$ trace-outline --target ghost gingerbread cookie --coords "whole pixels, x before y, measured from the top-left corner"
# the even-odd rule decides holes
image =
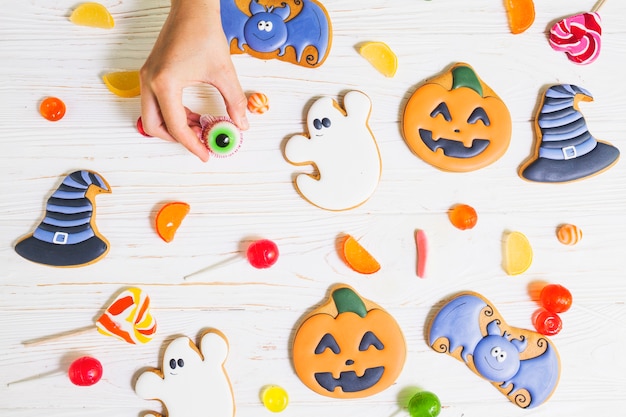
[[[295,335],[292,348],[294,368],[298,376],[307,387],[319,394],[340,399],[361,398],[373,395],[384,390],[393,384],[402,370],[406,355],[406,345],[402,331],[394,318],[386,311],[376,304],[362,297],[352,288],[346,285],[340,284],[331,288],[329,300],[304,317]]]
[[[377,142],[368,124],[372,104],[370,98],[362,92],[354,90],[345,94],[343,102],[345,110],[341,108],[336,101],[329,97],[323,97],[316,100],[308,111],[307,120],[308,135],[295,135],[288,139],[284,151],[286,160],[296,166],[313,166],[314,173],[298,173],[295,178],[295,185],[298,192],[311,203],[326,210],[337,211],[350,209],[360,205],[369,199],[377,187],[381,173],[382,165]]]
[[[511,140],[512,124],[509,110],[501,99],[485,82],[480,79],[472,67],[464,63],[457,63],[440,75],[428,80],[416,89],[409,99],[403,113],[402,127],[404,139],[411,151],[426,162],[443,171],[456,172],[467,172],[477,170],[492,164],[505,153]]]
[[[207,331],[202,337],[199,349],[188,337],[179,337],[175,339],[167,346],[163,358],[162,368],[143,372],[139,377],[135,386],[136,394],[145,399],[155,399],[163,402],[166,417],[233,417],[235,410],[234,400],[230,382],[225,370],[224,365],[229,350],[228,343],[224,335],[216,330]],[[146,415],[161,416],[155,412],[150,412]]]
[[[462,292],[447,300],[430,321],[427,331],[429,345],[435,351],[449,355],[462,362],[473,372],[488,381],[514,404],[522,408],[531,408],[541,405],[550,398],[557,386],[560,375],[560,360],[555,346],[548,338],[534,331],[509,326],[491,303],[481,295],[473,292]]]

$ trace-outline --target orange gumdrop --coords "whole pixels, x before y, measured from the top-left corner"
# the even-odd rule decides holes
[[[371,274],[380,270],[380,265],[376,259],[351,236],[349,235],[343,240],[342,249],[342,254],[347,265],[355,271],[364,274]]]
[[[180,226],[183,220],[189,212],[190,208],[189,204],[182,202],[171,202],[164,205],[157,214],[156,219],[156,230],[158,235],[167,243],[171,242],[174,238],[176,232]]]
[[[464,204],[457,204],[448,211],[448,215],[451,223],[456,227],[461,230],[471,229],[476,225],[477,221],[477,214],[474,208],[468,205]]]
[[[535,19],[535,10],[533,0],[505,0],[505,5],[507,13],[510,31],[514,34],[518,34],[523,32],[531,26]]]
[[[50,121],[57,121],[63,118],[66,111],[66,107],[63,101],[56,97],[47,97],[41,102],[40,107],[40,114],[46,119]]]

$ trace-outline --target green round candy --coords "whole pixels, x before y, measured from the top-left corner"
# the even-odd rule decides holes
[[[427,391],[423,391],[415,394],[410,400],[408,406],[408,410],[411,417],[435,417],[439,415],[441,410],[441,404],[437,396],[433,393]]]

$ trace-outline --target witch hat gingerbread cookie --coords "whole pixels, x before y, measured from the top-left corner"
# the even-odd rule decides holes
[[[462,292],[448,300],[432,319],[427,330],[429,344],[433,350],[449,355],[466,364],[468,368],[481,377],[487,380],[513,403],[522,408],[532,408],[540,405],[549,399],[556,388],[560,375],[560,359],[554,344],[546,337],[536,332],[509,326],[491,303],[479,294],[472,292]]]
[[[95,172],[85,170],[81,170],[69,174],[47,202],[45,216],[34,232],[18,242],[15,247],[15,251],[21,256],[33,262],[58,267],[76,267],[91,264],[101,259],[108,253],[109,243],[99,232],[95,223],[95,196],[101,193],[111,193],[111,188],[104,178]]]
[[[519,174],[523,179],[536,182],[555,183],[569,182],[585,178],[605,171],[617,162],[620,152],[616,147],[608,143],[597,140],[589,131],[583,115],[578,108],[579,101],[592,101],[593,97],[590,92],[578,86],[569,84],[554,85],[546,90],[535,121],[535,127],[537,142],[534,155],[520,167]]]

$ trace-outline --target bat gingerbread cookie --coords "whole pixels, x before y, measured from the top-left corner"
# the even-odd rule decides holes
[[[302,135],[295,135],[288,139],[285,148],[285,158],[291,163],[298,166],[313,165],[316,172],[312,174],[301,173],[296,176],[295,183],[297,190],[306,200],[323,209],[335,211],[351,209],[364,203],[374,192],[378,184],[381,173],[382,165],[378,147],[374,136],[368,125],[368,120],[372,105],[369,96],[359,91],[350,91],[344,95],[345,112],[331,97],[323,97],[315,101],[308,112],[307,119],[308,136]]]
[[[330,50],[332,35],[330,19],[323,5],[315,0],[220,0],[222,26],[232,54],[247,53],[252,56],[263,59],[275,59],[310,68],[320,66],[326,58]]]
[[[231,384],[224,368],[224,363],[228,354],[228,342],[223,334],[215,330],[207,331],[202,337],[199,349],[188,337],[179,337],[173,340],[167,347],[165,351],[161,370],[156,369],[143,372],[139,377],[135,386],[136,394],[145,399],[156,399],[162,402],[166,411],[164,416],[171,417],[234,417],[235,407]],[[146,415],[161,416],[157,413],[151,412]]]
[[[488,381],[512,402],[522,408],[532,408],[540,405],[549,399],[556,388],[560,375],[560,362],[558,353],[552,342],[544,336],[536,332],[509,326],[489,301],[477,293],[463,292],[449,299],[433,318],[427,331],[429,344],[435,351],[449,355],[463,362],[475,373]]]

